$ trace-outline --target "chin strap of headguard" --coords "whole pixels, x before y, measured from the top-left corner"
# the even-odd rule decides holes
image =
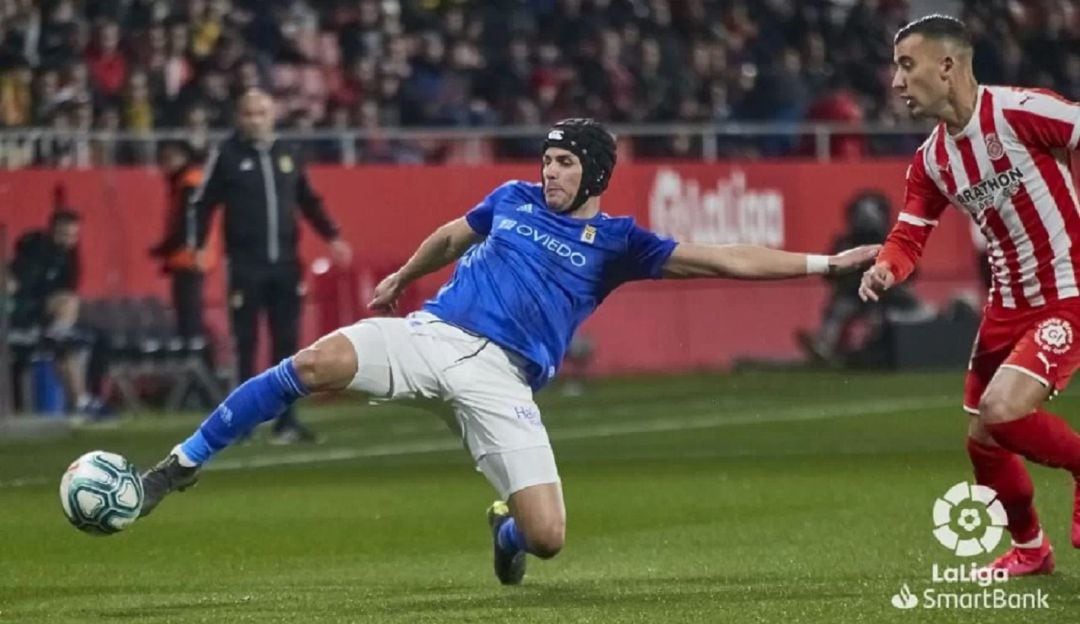
[[[588,118],[572,118],[557,122],[549,131],[543,144],[544,152],[550,147],[562,148],[576,155],[582,163],[582,181],[573,202],[565,211],[575,210],[583,204],[591,197],[599,196],[608,186],[616,161],[616,148],[615,137],[600,123]]]

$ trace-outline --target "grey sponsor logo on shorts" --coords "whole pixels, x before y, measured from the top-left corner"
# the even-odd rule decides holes
[[[515,414],[519,420],[527,421],[531,425],[538,428],[543,428],[543,424],[541,420],[541,415],[539,409],[535,406],[516,406],[514,409]]]

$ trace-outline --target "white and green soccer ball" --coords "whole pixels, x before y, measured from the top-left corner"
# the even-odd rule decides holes
[[[108,535],[121,531],[138,518],[143,500],[143,492],[141,480],[134,465],[120,455],[103,451],[91,451],[76,459],[63,475],[60,485],[60,498],[64,513],[71,524],[82,531],[95,535]]]

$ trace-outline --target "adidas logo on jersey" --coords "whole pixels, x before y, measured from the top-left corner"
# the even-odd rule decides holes
[[[532,214],[534,207],[532,203],[528,203],[518,206],[516,209],[517,212],[522,212]]]

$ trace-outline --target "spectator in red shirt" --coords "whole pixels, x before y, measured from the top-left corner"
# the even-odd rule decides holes
[[[810,106],[807,115],[807,121],[816,121],[859,124],[864,120],[863,108],[853,92],[835,78],[832,86]],[[861,134],[833,134],[830,140],[830,155],[833,159],[846,160],[858,160],[866,154],[866,136]]]
[[[86,54],[86,62],[95,85],[101,94],[110,98],[118,95],[126,83],[128,72],[127,62],[120,49],[120,37],[119,26],[114,22],[104,22],[100,28],[96,44],[90,47]]]

